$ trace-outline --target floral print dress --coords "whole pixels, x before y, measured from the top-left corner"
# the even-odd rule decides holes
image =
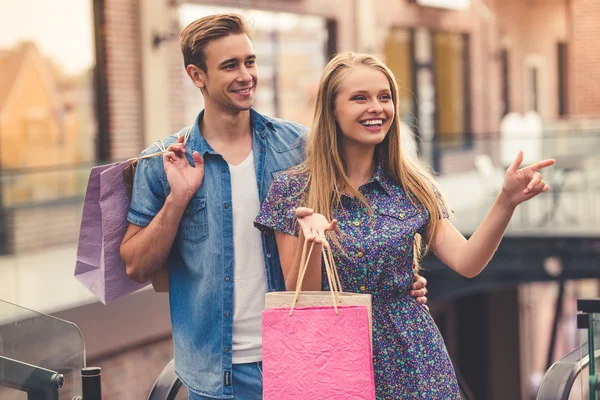
[[[372,179],[358,189],[367,200],[374,213],[370,213],[358,199],[344,195],[341,207],[333,211],[341,234],[336,235],[344,252],[338,250],[333,246],[335,261],[344,292],[371,293],[373,304],[373,356],[377,399],[439,399],[448,400],[460,398],[456,377],[442,337],[428,311],[408,294],[413,280],[413,246],[416,233],[421,233],[428,221],[429,213],[423,208],[412,204],[401,186],[385,176],[380,166]],[[303,205],[303,191],[306,186],[306,176],[293,171],[286,171],[277,176],[255,222],[259,229],[274,230],[297,236],[298,228],[294,213],[296,208]],[[327,289],[326,276],[324,272],[323,288]]]

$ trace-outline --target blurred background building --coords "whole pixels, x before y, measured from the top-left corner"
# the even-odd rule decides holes
[[[522,206],[511,222],[505,239],[487,269],[474,280],[462,279],[432,256],[425,261],[431,308],[455,364],[477,399],[532,399],[549,364],[578,347],[574,299],[600,296],[600,175],[598,168],[600,141],[600,3],[596,0],[65,0],[48,2],[42,0],[0,1],[0,299],[76,322],[83,332],[89,364],[102,365],[105,399],[144,399],[155,378],[172,357],[167,297],[146,289],[106,306],[101,305],[72,277],[83,197],[91,165],[128,159],[157,140],[191,123],[204,104],[201,95],[186,77],[178,42],[180,29],[197,18],[223,10],[242,13],[250,22],[260,75],[255,108],[270,115],[310,125],[319,77],[329,58],[338,51],[370,52],[385,60],[402,85],[400,102],[405,138],[432,167],[454,211],[456,225],[467,237],[479,225],[500,187],[503,172],[521,147],[530,161],[544,157],[556,157],[557,165],[547,175],[553,193]]]

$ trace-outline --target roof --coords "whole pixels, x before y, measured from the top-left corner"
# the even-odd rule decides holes
[[[32,42],[23,42],[18,46],[9,50],[0,51],[0,109],[1,111],[10,94],[29,51],[38,51]]]

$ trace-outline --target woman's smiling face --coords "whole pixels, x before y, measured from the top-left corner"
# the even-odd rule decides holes
[[[395,113],[395,109],[390,88],[390,84],[385,74],[379,69],[361,66],[351,68],[341,82],[334,109],[335,117],[342,134],[340,140],[341,146],[357,146],[374,147],[385,139],[393,120]]]

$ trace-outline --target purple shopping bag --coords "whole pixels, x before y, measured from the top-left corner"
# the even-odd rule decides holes
[[[75,277],[95,295],[102,303],[106,304],[126,295],[145,287],[148,283],[141,284],[129,278],[126,274],[125,264],[120,255],[120,245],[128,226],[127,215],[130,203],[130,197],[124,180],[124,171],[133,162],[127,161],[92,168],[85,197],[79,238],[75,271]]]
[[[74,276],[104,304],[108,303],[142,288],[152,283],[156,291],[163,292],[168,285],[168,272],[166,268],[162,268],[155,272],[151,280],[145,283],[139,283],[127,277],[125,264],[120,255],[120,246],[129,225],[127,216],[130,204],[136,165],[139,160],[159,156],[167,150],[164,142],[160,141],[156,145],[160,151],[125,161],[92,168],[85,197],[77,253],[77,259]],[[192,131],[193,126],[188,126],[184,134],[184,145]]]
[[[374,373],[371,352],[368,312],[365,306],[337,306],[338,315],[332,307],[316,307],[296,308],[290,317],[290,308],[281,308],[267,309],[263,311],[263,394],[265,400],[349,400],[375,400]]]

